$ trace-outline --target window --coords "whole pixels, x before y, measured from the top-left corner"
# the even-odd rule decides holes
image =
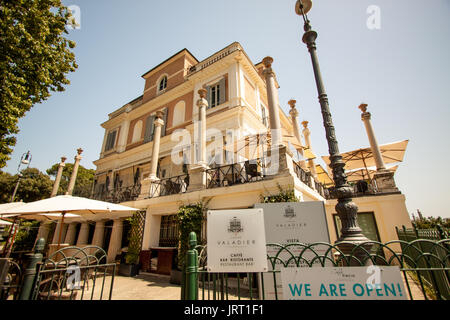
[[[151,115],[147,117],[146,122],[144,137],[144,143],[145,143],[153,141],[155,128],[154,124],[155,118],[156,120],[156,115]],[[163,118],[164,124],[162,128],[161,129],[161,137],[165,136],[166,134],[167,120],[168,109],[164,108],[163,110],[164,114]]]
[[[176,219],[176,215],[168,215],[166,216],[162,216],[161,219],[160,231],[159,246],[162,247],[175,247],[178,245],[179,237],[178,224]]]
[[[163,76],[163,77],[159,82],[158,88],[158,92],[164,91],[167,87],[167,76]]]
[[[262,121],[264,125],[264,126],[268,127],[268,119],[266,111],[266,109],[262,104],[261,106],[261,115]]]
[[[211,102],[210,107],[212,108],[220,104],[219,98],[220,96],[220,88],[219,84],[215,84],[217,85],[212,86],[210,90],[211,94]]]
[[[207,93],[208,108],[213,108],[225,102],[225,78],[222,78],[220,81],[212,85],[206,87]]]
[[[117,130],[115,130],[110,132],[109,132],[107,136],[107,139],[105,147],[105,152],[113,149],[115,145]]]
[[[380,239],[376,222],[373,212],[357,212],[357,220],[359,225],[362,230],[362,232],[369,240],[376,241],[380,241]],[[335,222],[336,231],[338,238],[341,236],[341,231],[342,225],[339,216],[336,214],[333,215]]]
[[[144,138],[144,143],[146,143],[152,141],[153,141],[154,129],[154,124],[155,116],[153,115],[149,115],[146,120],[146,124]]]

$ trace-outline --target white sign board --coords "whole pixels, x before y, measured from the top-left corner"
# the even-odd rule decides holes
[[[407,300],[408,297],[404,287],[402,277],[398,267],[369,266],[367,267],[337,267],[289,268],[282,268],[281,273],[283,292],[283,296],[285,300]]]
[[[324,203],[320,201],[310,201],[308,202],[268,203],[263,203],[255,204],[255,208],[262,208],[264,211],[264,220],[267,243],[275,243],[285,246],[294,243],[300,243],[307,244],[321,242],[330,243]],[[264,286],[264,296],[266,300],[282,299],[282,285],[280,273],[276,273],[276,285],[277,293],[275,291],[273,274],[271,272],[263,274]],[[326,246],[316,246],[313,252],[310,250],[305,251],[302,256],[305,260],[301,260],[298,266],[305,267],[309,266],[304,261],[311,261],[317,254],[325,255]],[[286,261],[292,256],[286,251],[282,251],[279,255],[280,259],[276,261],[275,270],[279,270],[282,266],[280,261]],[[267,253],[269,257],[274,257],[279,253],[280,247],[272,246],[267,246]],[[304,248],[299,246],[289,247],[289,251],[298,257]],[[272,265],[269,263],[269,270],[273,270]],[[289,267],[297,267],[294,263]],[[319,264],[319,259],[314,262]]]
[[[264,272],[268,270],[266,252],[266,240],[265,236],[263,210],[261,209],[238,209],[234,210],[212,210],[207,212],[207,269],[211,272]]]

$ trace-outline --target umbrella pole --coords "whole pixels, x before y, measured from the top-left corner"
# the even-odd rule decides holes
[[[62,230],[64,221],[65,213],[66,212],[62,212],[62,217],[60,226],[59,235],[57,250],[57,252],[60,248],[61,241],[62,235]]]
[[[6,242],[5,245],[3,254],[5,255],[5,258],[9,258],[9,257],[11,253],[12,249],[19,226],[16,227],[16,222],[18,217],[16,216],[13,221],[13,223],[10,227],[9,234]]]

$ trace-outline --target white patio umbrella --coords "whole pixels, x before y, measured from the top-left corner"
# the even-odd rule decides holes
[[[40,215],[51,216],[54,214],[61,214],[61,221],[59,235],[58,246],[60,245],[62,232],[61,231],[64,221],[64,217],[68,214],[81,215],[92,215],[110,213],[138,211],[139,209],[112,203],[67,195],[62,195],[29,203],[3,211],[1,215],[32,216]]]

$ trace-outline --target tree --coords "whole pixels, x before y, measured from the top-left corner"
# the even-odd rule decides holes
[[[17,124],[19,119],[34,105],[47,99],[50,95],[50,91],[65,91],[63,86],[70,83],[66,76],[69,72],[73,72],[77,67],[74,54],[70,49],[75,48],[75,42],[66,39],[62,34],[67,33],[66,25],[73,22],[69,9],[61,4],[61,0],[0,0],[0,42],[0,81],[1,85],[0,96],[0,168],[4,167],[16,143],[15,135],[19,132]]]
[[[90,197],[94,179],[95,170],[91,169],[87,169],[80,165],[77,174],[77,176],[73,192],[74,196],[86,197]],[[67,191],[71,175],[72,175],[74,165],[71,163],[66,163],[63,171],[59,188],[58,194],[63,194]],[[47,174],[55,178],[57,173],[59,164],[55,164],[50,168],[46,170]]]
[[[22,177],[15,197],[15,201],[19,201],[30,202],[48,198],[51,193],[53,183],[49,176],[41,172],[35,168],[28,168],[21,171]],[[18,174],[14,175],[4,172],[0,172],[0,203],[6,203],[10,202],[13,192],[19,178]]]

